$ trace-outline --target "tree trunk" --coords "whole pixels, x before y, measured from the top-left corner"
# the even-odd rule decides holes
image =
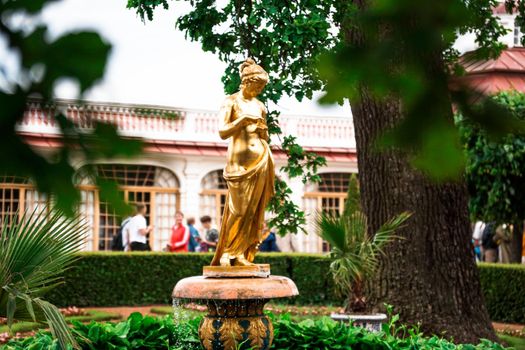
[[[524,228],[523,221],[518,221],[513,224],[513,228],[510,245],[511,249],[511,263],[521,263],[522,259],[522,255],[523,233]]]
[[[366,88],[362,88],[360,101],[351,101],[356,137],[360,185],[363,210],[369,219],[370,232],[375,232],[381,225],[394,216],[404,211],[409,211],[413,213],[406,226],[396,233],[404,238],[387,247],[387,255],[380,264],[377,283],[373,283],[372,299],[379,308],[385,303],[393,305],[401,317],[401,322],[408,324],[421,324],[421,330],[428,334],[443,334],[447,337],[453,337],[456,342],[477,343],[480,338],[496,339],[492,325],[485,307],[472,247],[470,225],[467,208],[467,190],[463,179],[453,183],[434,183],[409,165],[405,154],[395,150],[379,153],[372,148],[377,136],[396,125],[402,118],[400,101],[396,98],[380,101],[369,95]],[[366,40],[366,36],[355,27],[345,28],[343,22],[343,30],[347,44],[356,45]],[[444,69],[440,51],[432,57],[426,57],[432,69]],[[366,0],[355,0],[354,3],[363,9]],[[448,116],[452,123],[452,110],[448,104]],[[441,91],[447,96],[446,84]]]

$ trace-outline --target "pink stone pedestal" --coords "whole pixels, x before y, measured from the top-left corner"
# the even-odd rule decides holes
[[[251,349],[266,350],[270,348],[273,340],[273,327],[270,320],[263,312],[264,306],[270,299],[297,296],[299,292],[294,282],[287,277],[270,275],[269,277],[214,277],[196,276],[183,279],[178,282],[172,294],[173,298],[185,299],[204,300],[208,307],[208,313],[204,318],[199,327],[199,334],[203,347],[207,350],[222,350]]]

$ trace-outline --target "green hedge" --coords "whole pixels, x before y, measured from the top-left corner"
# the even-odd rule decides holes
[[[171,303],[171,293],[178,280],[190,276],[201,275],[203,265],[208,265],[212,258],[212,254],[132,253],[83,253],[73,268],[66,272],[65,283],[51,292],[48,296],[49,300],[60,306],[108,306],[164,304]],[[274,254],[258,254],[256,262],[271,263],[272,274],[287,276],[293,279],[300,292],[300,296],[290,301],[299,304],[340,304],[341,300],[335,295],[329,269],[329,259],[325,256],[313,254],[295,254],[278,253]],[[483,264],[480,267],[481,283],[492,320],[519,323],[525,323],[525,267],[519,265]]]
[[[487,307],[492,320],[496,321],[525,324],[525,265],[484,264],[480,264],[480,277]]]

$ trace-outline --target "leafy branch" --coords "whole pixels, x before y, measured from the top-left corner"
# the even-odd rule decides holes
[[[4,74],[7,87],[0,91],[0,127],[2,134],[0,141],[0,148],[9,151],[0,153],[0,173],[13,174],[30,178],[39,192],[52,197],[55,204],[68,215],[72,215],[80,200],[80,194],[74,183],[75,168],[69,163],[72,156],[79,153],[87,163],[101,158],[130,157],[142,152],[142,142],[135,140],[124,140],[119,136],[115,124],[96,122],[93,130],[89,131],[82,130],[62,113],[54,108],[53,98],[54,87],[60,79],[67,78],[72,79],[78,83],[81,95],[103,77],[111,46],[96,32],[76,32],[68,33],[49,41],[47,27],[42,24],[32,29],[11,27],[7,19],[16,13],[29,19],[38,15],[44,6],[53,0],[26,1],[3,1],[0,5],[0,36],[7,38],[9,54],[18,55],[19,59],[17,70],[19,74],[13,78]],[[24,117],[28,102],[37,98],[41,99],[42,105],[51,106],[49,110],[61,133],[61,144],[48,156],[44,156],[29,145],[24,136],[17,132],[17,127]],[[121,197],[113,204],[115,208],[127,208]],[[0,72],[9,71],[0,61]],[[101,191],[102,200],[109,199]]]
[[[190,1],[193,9],[177,19],[177,27],[185,33],[189,39],[201,42],[203,50],[218,54],[219,58],[228,65],[222,78],[226,95],[237,91],[240,83],[238,68],[248,54],[270,73],[270,81],[261,96],[261,101],[277,103],[283,95],[294,96],[300,101],[304,98],[312,98],[313,92],[322,90],[324,84],[316,70],[312,68],[318,61],[319,55],[335,45],[337,34],[331,31],[331,23],[326,20],[334,16],[334,8],[330,4],[317,1],[301,0],[297,1],[275,0],[251,1],[247,2],[232,0],[222,7],[212,0]],[[312,152],[308,152],[296,143],[296,137],[288,136],[281,141],[280,148],[288,155],[288,162],[282,169],[290,178],[301,177],[303,183],[321,181],[316,170],[326,164],[326,160]],[[304,215],[297,205],[290,200],[289,195],[291,191],[284,181],[277,181],[275,185],[276,194],[268,208],[276,215],[270,223],[279,228],[279,234],[294,233],[305,224]],[[143,20],[153,20],[153,11],[158,5],[168,9],[169,3],[164,0],[128,0],[128,8],[134,8]],[[278,123],[279,112],[269,110],[267,121],[270,135],[281,135],[282,131]]]

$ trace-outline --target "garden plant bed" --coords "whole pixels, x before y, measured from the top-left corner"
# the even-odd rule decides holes
[[[70,316],[65,316],[67,323],[80,322],[103,321],[120,320],[121,316],[118,314],[95,310],[86,310],[84,312]],[[11,330],[15,338],[21,338],[33,335],[36,330],[42,329],[46,329],[47,325],[43,323],[33,322],[15,322],[12,326]],[[4,343],[11,338],[7,324],[0,324],[0,343]],[[67,315],[68,312],[64,313]]]
[[[363,329],[349,326],[345,324],[333,321],[326,317],[315,320],[310,319],[299,322],[293,321],[289,315],[277,316],[270,314],[275,328],[275,337],[272,349],[286,350],[299,349],[313,349],[322,350],[360,348],[365,349],[405,349],[414,348],[430,350],[446,349],[451,350],[462,350],[470,348],[455,344],[446,339],[437,336],[429,337],[422,336],[415,330],[408,330],[396,324],[389,324],[389,331],[385,333],[371,333]],[[159,318],[134,313],[125,321],[114,323],[105,323],[93,322],[89,324],[74,323],[75,335],[82,349],[141,349],[202,350],[197,332],[200,317],[181,322],[175,322],[171,316]],[[4,346],[0,346],[0,350],[21,350],[33,347],[40,349],[56,349],[56,342],[47,331],[40,331],[33,337],[11,341]],[[484,340],[474,349],[479,350],[503,350],[504,346]],[[518,350],[525,350],[523,339],[505,336],[501,338]],[[405,337],[399,338],[393,335],[404,330]]]

